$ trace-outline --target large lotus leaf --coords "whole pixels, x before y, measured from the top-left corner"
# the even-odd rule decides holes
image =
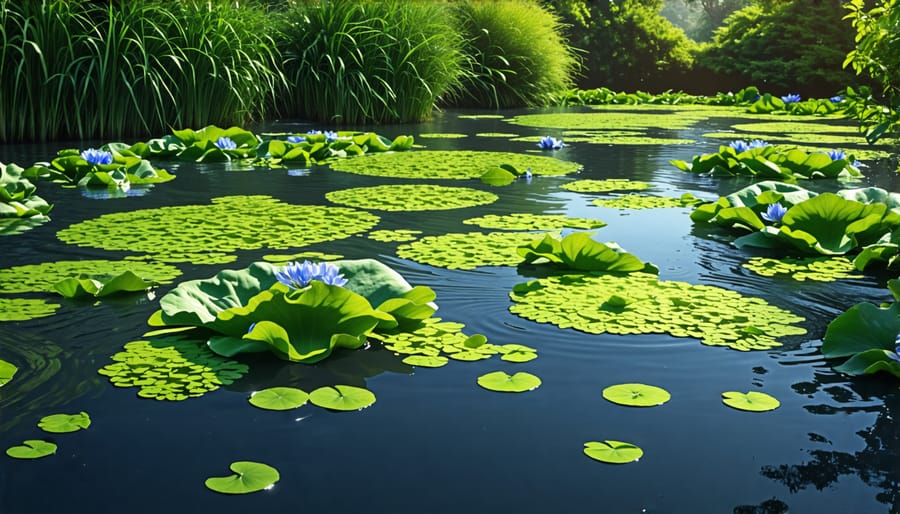
[[[724,226],[730,228],[741,228],[753,231],[763,229],[765,226],[760,217],[750,207],[741,206],[739,207],[728,207],[720,209],[716,214],[709,222]]]
[[[867,187],[865,188],[851,189],[838,191],[836,194],[847,200],[851,200],[866,204],[875,203],[882,203],[887,205],[889,209],[894,209],[900,206],[900,194],[888,191],[884,189],[876,187]]]
[[[864,271],[872,262],[884,262],[888,269],[894,269],[898,262],[898,255],[900,255],[900,244],[889,242],[882,243],[880,242],[864,247],[861,251],[852,261],[857,270]]]
[[[173,134],[183,142],[187,147],[198,142],[214,142],[223,137],[228,137],[239,147],[255,147],[259,142],[257,138],[253,133],[239,127],[234,126],[227,129],[223,129],[213,125],[211,125],[195,131],[191,129],[177,130],[173,130]]]
[[[652,271],[656,270],[655,266],[643,262],[635,256],[624,251],[612,242],[608,245],[593,240],[590,233],[584,232],[577,232],[564,237],[557,243],[554,238],[548,235],[529,244],[517,247],[517,252],[524,257],[526,263],[531,262],[541,257],[545,258],[551,262],[570,269],[586,271],[612,271],[619,272]]]
[[[355,260],[339,260],[330,262],[338,267],[341,273],[347,281],[345,287],[367,299],[371,305],[379,305],[389,299],[394,298],[401,298],[414,288],[397,271],[375,259],[359,259]]]
[[[866,302],[855,305],[829,323],[823,341],[821,352],[827,358],[847,357],[873,349],[893,350],[896,344],[895,340],[900,330],[900,306],[895,303],[887,308],[882,308]]]
[[[144,158],[148,157],[161,158],[165,159],[173,157],[185,148],[186,146],[177,136],[170,134],[159,138],[150,140],[146,142],[140,142],[136,143],[129,148],[130,151]]]
[[[411,290],[403,294],[402,297],[389,299],[377,306],[377,310],[388,314],[396,321],[387,324],[383,323],[379,325],[379,329],[384,328],[390,328],[402,331],[412,330],[421,325],[422,321],[432,316],[436,310],[436,306],[433,302],[436,298],[434,291],[426,286],[417,286]]]
[[[812,249],[823,254],[843,254],[858,246],[857,234],[869,234],[881,227],[885,233],[891,229],[890,225],[883,222],[888,207],[884,204],[867,204],[845,199],[831,193],[824,193],[816,197],[791,207],[783,217],[779,237],[788,240],[801,249],[806,249],[809,235],[816,241]]]
[[[833,367],[837,371],[853,375],[872,374],[883,371],[893,374],[895,377],[900,378],[900,361],[894,359],[895,353],[889,350],[875,349],[871,349],[855,355],[846,361],[844,364]]]
[[[756,207],[760,202],[758,198],[768,192],[778,193],[783,199],[788,206],[797,204],[818,195],[816,193],[799,186],[782,182],[774,181],[764,181],[750,185],[723,197],[728,201],[730,206],[735,207],[745,206],[752,208]]]

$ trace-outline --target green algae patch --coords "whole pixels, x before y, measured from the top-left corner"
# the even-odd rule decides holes
[[[503,115],[495,114],[475,114],[471,115],[459,115],[458,118],[461,119],[503,119],[504,117]]]
[[[609,130],[642,131],[653,129],[667,129],[674,130],[685,129],[707,117],[699,112],[686,112],[673,110],[668,112],[653,113],[641,112],[614,112],[610,111],[582,113],[565,113],[529,114],[516,116],[506,121],[515,125],[565,130]]]
[[[475,136],[478,137],[484,137],[505,138],[514,138],[519,136],[515,133],[499,132],[483,132],[481,133],[476,133]]]
[[[605,222],[599,220],[584,218],[573,218],[562,215],[546,214],[514,213],[505,215],[489,215],[463,220],[464,224],[474,225],[487,229],[510,230],[558,230],[564,228],[569,228],[590,230],[607,226]]]
[[[132,261],[83,260],[79,261],[62,261],[16,266],[0,270],[0,293],[49,292],[55,292],[54,285],[63,280],[72,277],[85,276],[103,279],[115,276],[129,270],[142,278],[168,284],[181,275],[181,270],[171,265],[155,262]]]
[[[581,164],[546,156],[504,152],[472,151],[453,151],[426,150],[404,153],[383,153],[334,162],[330,165],[333,170],[364,175],[386,177],[422,179],[477,179],[490,169],[506,165],[523,170],[530,168],[534,175],[555,176],[570,174],[582,168]]]
[[[842,134],[848,136],[853,136],[857,139],[862,138],[854,126],[838,125],[826,123],[806,122],[795,122],[787,121],[785,122],[773,122],[741,123],[732,125],[732,128],[739,131],[757,133],[783,134],[792,135],[796,133],[819,134]]]
[[[696,285],[674,281],[660,281],[656,275],[638,272],[622,276],[597,273],[548,277],[516,285],[510,295],[514,303],[508,310],[526,319],[595,334],[669,334],[676,337],[694,337],[706,345],[724,346],[743,351],[767,349],[780,346],[779,337],[806,334],[806,329],[793,325],[805,319],[790,312],[771,305],[759,298],[745,297],[736,292],[714,286]]]
[[[199,397],[224,385],[229,385],[249,371],[246,365],[215,354],[204,345],[194,340],[188,340],[175,336],[170,336],[130,342],[124,346],[124,350],[110,357],[114,362],[101,368],[98,373],[107,377],[115,387],[138,387],[138,396],[158,400],[179,401],[194,397]]]
[[[458,133],[423,133],[416,136],[423,139],[459,139],[468,137],[468,134]]]
[[[843,257],[817,257],[801,259],[792,259],[788,258],[780,259],[756,257],[741,266],[759,275],[769,277],[784,277],[799,281],[808,281],[831,282],[842,279],[862,278],[853,262]]]
[[[687,192],[679,198],[671,197],[663,197],[635,194],[624,195],[613,199],[597,199],[592,202],[595,206],[620,209],[642,209],[690,207],[704,202]]]
[[[0,322],[7,321],[23,321],[45,317],[53,315],[61,305],[36,299],[12,298],[0,298]]]
[[[423,264],[452,269],[472,269],[482,266],[515,266],[523,260],[517,252],[517,247],[529,243],[540,236],[533,233],[523,232],[471,232],[467,233],[453,233],[436,236],[428,236],[411,243],[399,246],[397,250],[397,256]]]
[[[499,198],[495,194],[470,188],[414,184],[388,185],[355,188],[335,191],[326,194],[327,199],[336,203],[364,209],[391,211],[411,211],[448,210],[489,204],[494,202]]]
[[[192,259],[199,255],[232,253],[236,251],[266,248],[281,250],[345,238],[368,230],[377,224],[381,218],[373,214],[351,208],[288,204],[267,196],[232,196],[213,199],[211,204],[176,206],[107,214],[71,226],[58,232],[57,237],[66,243],[110,250],[124,250],[149,253],[159,260]]]
[[[423,320],[422,324],[411,331],[391,333],[375,333],[372,337],[381,340],[384,348],[399,355],[427,357],[440,357],[471,361],[487,359],[494,355],[507,353],[511,350],[487,342],[486,337],[480,334],[468,335],[462,332],[465,324],[443,321],[439,318],[434,317]],[[432,367],[442,361],[440,359],[430,360],[414,359],[409,364]]]
[[[703,134],[703,137],[715,139],[726,139],[730,140],[746,138],[764,140],[772,144],[810,143],[824,145],[858,145],[864,143],[864,139],[858,134],[851,135],[804,133],[799,132],[781,136],[767,133],[746,133],[715,132]],[[827,151],[829,148],[814,147],[814,151]]]
[[[649,189],[651,185],[642,181],[635,181],[627,179],[584,179],[561,185],[560,188],[570,191],[582,193],[600,193],[618,191],[637,191]]]
[[[338,254],[331,254],[313,251],[307,251],[291,254],[273,254],[265,255],[261,258],[267,262],[280,263],[284,263],[292,261],[312,260],[323,261],[342,259],[345,256]]]
[[[418,238],[422,231],[405,229],[397,229],[395,230],[378,230],[370,232],[367,237],[372,240],[382,242],[406,242],[413,241]]]

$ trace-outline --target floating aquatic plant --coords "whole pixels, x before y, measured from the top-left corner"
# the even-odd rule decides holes
[[[432,368],[441,367],[447,364],[450,360],[446,357],[440,356],[410,355],[402,359],[403,363],[415,366]]]
[[[143,292],[160,284],[156,281],[144,279],[129,269],[119,274],[101,278],[85,274],[64,279],[54,284],[53,289],[66,298],[103,297],[119,293]]]
[[[534,175],[549,176],[564,175],[578,171],[582,166],[577,163],[545,156],[521,154],[508,152],[463,151],[419,151],[401,154],[386,153],[367,156],[363,158],[331,162],[331,168],[337,171],[366,175],[387,177],[425,179],[460,179],[479,178],[489,169],[505,164],[521,169],[531,168]]]
[[[704,202],[690,193],[684,193],[681,197],[677,198],[671,197],[663,197],[635,194],[628,194],[612,199],[596,199],[592,201],[593,204],[601,207],[623,209],[638,209],[669,208],[686,207],[695,205]]]
[[[463,220],[463,224],[475,225],[482,228],[506,230],[559,230],[563,228],[583,229],[588,230],[600,228],[606,226],[605,222],[599,220],[586,218],[573,218],[563,215],[545,214],[513,213],[502,215],[492,214]]]
[[[858,270],[851,261],[843,257],[829,257],[825,256],[800,259],[780,259],[757,257],[752,258],[741,266],[759,275],[769,277],[784,277],[799,281],[807,281],[830,282],[842,279],[863,278],[857,273],[853,273]]]
[[[155,262],[132,261],[81,260],[79,261],[60,261],[16,266],[0,269],[0,293],[49,292],[57,292],[55,285],[71,277],[86,277],[109,283],[114,277],[122,276],[120,285],[113,283],[110,292],[127,287],[129,283],[135,284],[134,278],[125,274],[129,271],[141,281],[150,280],[161,283],[169,283],[181,274],[181,270],[171,265]]]
[[[9,298],[0,298],[0,322],[5,321],[24,321],[53,315],[61,305],[37,299]]]
[[[57,233],[57,237],[64,242],[81,246],[149,253],[156,259],[170,258],[170,262],[189,261],[198,256],[262,248],[285,249],[305,246],[310,244],[341,239],[366,231],[378,223],[379,218],[372,214],[351,208],[287,204],[267,196],[231,196],[213,199],[210,205],[184,205],[106,214],[71,226]]]
[[[4,360],[0,359],[0,387],[10,382],[18,370],[16,366],[11,363]]]
[[[290,410],[298,408],[306,404],[309,398],[309,394],[299,389],[287,387],[273,387],[253,392],[248,400],[250,404],[262,409],[271,410]]]
[[[596,272],[576,275],[571,274],[544,278],[516,285],[510,295],[514,303],[510,308],[511,312],[527,319],[554,324],[562,328],[573,328],[589,333],[635,334],[648,333],[666,333],[678,337],[693,337],[708,345],[725,346],[742,351],[771,348],[782,345],[776,338],[807,333],[805,329],[792,325],[805,319],[769,304],[760,299],[745,297],[733,291],[716,287],[672,281],[660,281],[656,275],[638,272],[620,276]]]
[[[606,387],[602,393],[603,397],[609,401],[621,405],[637,407],[649,407],[661,405],[667,402],[671,399],[670,393],[664,389],[656,386],[638,383],[627,383],[623,384],[618,384]]]
[[[37,188],[27,179],[23,175],[24,169],[14,164],[6,164],[0,163],[0,235],[11,235],[34,227],[50,220],[48,214],[53,207],[35,193]]]
[[[614,243],[603,243],[593,240],[590,233],[582,232],[577,232],[558,239],[546,233],[542,238],[537,238],[526,244],[518,246],[516,250],[526,263],[541,263],[548,262],[560,268],[571,270],[620,272],[625,273],[640,271],[652,273],[658,273],[658,268],[650,263],[645,263],[635,256],[626,252]]]
[[[373,405],[376,401],[375,395],[370,391],[364,388],[346,385],[337,385],[332,386],[321,387],[313,391],[309,395],[309,401],[315,405],[327,409],[339,411],[355,411],[363,409]]]
[[[78,414],[56,414],[43,417],[38,423],[38,427],[46,432],[55,433],[68,433],[88,428],[91,424],[90,416],[83,411]]]
[[[377,333],[372,336],[380,340],[386,349],[401,355],[428,357],[440,357],[446,360],[446,356],[452,357],[456,360],[462,360],[468,357],[479,357],[471,360],[481,360],[503,352],[503,347],[488,343],[483,335],[477,334],[470,336],[462,332],[464,325],[460,323],[444,322],[439,318],[434,317],[423,320],[421,325],[410,331],[404,331],[389,333]],[[430,363],[440,362],[440,358],[436,361],[426,361]]]
[[[456,133],[421,133],[418,138],[427,139],[459,139],[468,137],[468,134]]]
[[[298,260],[303,259],[328,260],[333,260],[342,259],[344,255],[336,254],[329,254],[321,252],[311,251],[310,251],[284,255],[282,254],[275,255],[277,254],[263,255],[262,260],[269,262],[278,263]]]
[[[559,150],[565,146],[564,142],[560,139],[555,138],[551,136],[543,136],[536,145],[542,150]]]
[[[76,149],[61,149],[52,161],[37,163],[23,171],[22,175],[26,178],[48,180],[56,182],[84,187],[92,187],[126,189],[135,184],[148,184],[166,182],[172,180],[176,177],[163,169],[154,168],[151,163],[129,149],[128,145],[121,143],[109,143],[98,149],[89,149],[81,152]]]
[[[293,135],[287,136],[286,141],[277,138],[282,134],[269,134],[271,138],[260,144],[256,151],[260,157],[252,163],[259,166],[279,167],[284,164],[290,164],[307,166],[315,164],[323,164],[334,160],[380,152],[409,150],[415,141],[412,136],[399,136],[392,141],[373,132],[327,132],[315,131],[304,136]]]
[[[540,386],[542,382],[538,376],[525,372],[520,372],[510,375],[502,371],[495,371],[478,377],[477,382],[479,386],[492,391],[514,393],[519,393],[533,390]]]
[[[700,113],[685,112],[677,110],[670,110],[666,112],[655,113],[633,112],[608,112],[529,114],[515,116],[507,121],[512,124],[547,129],[576,130],[598,130],[602,129],[623,130],[678,129],[685,129],[707,116]],[[623,111],[622,107],[616,110]]]
[[[516,266],[522,259],[515,249],[519,246],[529,243],[541,234],[514,232],[470,232],[468,233],[453,233],[436,236],[427,236],[408,244],[400,245],[397,249],[397,256],[424,264],[453,269],[473,269],[480,266]]]
[[[735,391],[722,392],[723,403],[735,409],[754,412],[761,412],[773,410],[780,406],[780,402],[775,398],[765,393],[754,391],[743,393]]]
[[[229,385],[249,371],[246,365],[218,356],[197,341],[178,336],[165,336],[130,342],[124,345],[124,350],[110,357],[114,362],[99,369],[98,373],[107,377],[115,387],[139,387],[138,396],[160,400],[178,401],[201,396],[224,385]]]
[[[367,236],[370,239],[382,242],[406,242],[415,240],[423,232],[418,230],[400,229],[394,230],[378,230],[370,232]]]
[[[208,478],[205,482],[206,487],[216,492],[227,494],[245,494],[268,489],[280,480],[280,473],[274,468],[262,463],[247,461],[238,461],[230,464],[230,469],[235,474],[225,477],[216,477]]]
[[[617,191],[635,191],[650,189],[650,184],[640,181],[635,181],[627,179],[605,179],[601,180],[595,179],[583,179],[559,186],[563,189],[575,192],[586,193],[597,193]]]
[[[624,464],[637,461],[643,454],[643,450],[634,444],[618,441],[610,440],[606,440],[601,442],[593,441],[584,443],[584,454],[597,461],[614,464]]]
[[[57,445],[51,442],[40,440],[25,440],[22,445],[10,447],[6,450],[6,454],[12,458],[23,459],[35,459],[54,454],[58,448]]]
[[[404,185],[388,185],[354,188],[329,192],[325,195],[327,199],[335,203],[366,209],[390,211],[406,211],[447,210],[494,203],[499,198],[495,194],[470,188],[417,184],[406,184]]]

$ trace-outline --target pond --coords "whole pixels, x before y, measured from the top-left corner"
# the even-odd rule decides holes
[[[738,250],[716,231],[696,228],[689,217],[691,206],[627,210],[594,205],[592,200],[622,193],[580,193],[560,187],[580,179],[627,179],[648,182],[647,195],[678,197],[687,192],[708,201],[748,185],[747,180],[702,177],[680,171],[668,161],[717,150],[723,140],[709,137],[760,118],[743,119],[737,110],[706,114],[674,126],[653,122],[638,135],[662,139],[621,145],[585,141],[563,130],[509,123],[510,118],[539,111],[504,111],[505,119],[448,110],[427,124],[361,128],[392,137],[411,133],[423,150],[499,151],[560,158],[583,165],[577,174],[520,179],[507,186],[490,186],[477,179],[401,179],[335,171],[328,164],[307,169],[254,169],[232,164],[156,163],[178,178],[119,198],[89,198],[82,190],[41,182],[37,193],[54,205],[50,223],[1,240],[0,269],[61,260],[119,260],[135,253],[112,244],[120,234],[148,231],[136,240],[151,241],[160,235],[124,221],[113,232],[81,245],[63,243],[57,232],[104,215],[165,207],[210,205],[213,198],[263,194],[285,204],[338,207],[324,195],[351,188],[396,184],[428,184],[488,191],[499,198],[485,205],[417,212],[370,209],[381,221],[346,235],[332,211],[314,221],[340,237],[299,247],[238,249],[228,263],[170,262],[181,275],[149,294],[83,302],[39,292],[4,296],[50,300],[61,305],[51,317],[0,323],[0,357],[21,368],[0,391],[0,443],[6,448],[39,438],[58,444],[57,454],[33,461],[1,457],[0,513],[113,512],[334,512],[661,512],[900,512],[900,429],[897,424],[900,395],[891,376],[851,378],[833,371],[818,351],[827,323],[856,302],[888,302],[884,272],[824,283],[760,276],[741,266],[752,254]],[[119,388],[98,372],[129,342],[141,340],[160,297],[181,281],[211,277],[223,269],[241,269],[272,254],[291,255],[306,251],[378,260],[397,270],[409,283],[434,289],[441,319],[465,324],[465,334],[483,333],[492,344],[520,344],[536,349],[537,359],[515,364],[496,356],[471,362],[455,360],[440,368],[412,366],[374,340],[366,349],[339,351],[316,365],[283,362],[265,354],[234,357],[250,370],[230,385],[182,402],[138,398],[135,387]],[[807,334],[778,337],[783,345],[750,352],[701,344],[700,339],[662,334],[594,334],[534,321],[510,312],[512,287],[542,275],[532,267],[477,265],[478,248],[456,252],[477,262],[468,269],[452,269],[399,255],[399,241],[377,241],[366,235],[373,230],[413,229],[412,238],[489,231],[461,221],[481,216],[511,213],[553,214],[602,220],[595,239],[613,242],[659,268],[659,279],[728,289],[797,314]],[[279,385],[311,390],[337,384],[365,387],[377,396],[376,404],[356,412],[336,412],[308,404],[294,411],[259,410],[247,402],[252,392]],[[263,461],[281,473],[272,489],[242,496],[220,494],[203,487],[206,478],[227,475],[230,462]],[[672,400],[652,408],[625,407],[603,399],[603,388],[622,383],[646,383],[667,389]],[[477,386],[478,376],[497,371],[525,371],[541,378],[541,387],[521,394],[496,393]],[[625,441],[644,449],[639,461],[618,465],[596,462],[582,452],[587,441]],[[244,212],[241,226],[210,225],[208,238],[252,238],[273,214],[264,207]],[[757,413],[731,409],[721,402],[723,391],[762,391],[781,401],[778,409]],[[0,146],[0,161],[26,165],[51,158],[59,148],[100,143]],[[72,434],[47,434],[36,426],[45,415],[89,412],[91,427]],[[898,191],[896,174],[887,160],[871,159],[861,183]],[[154,211],[161,232],[171,233],[205,221],[203,210],[189,218],[186,210]],[[556,152],[539,152],[535,140],[549,133],[568,142]],[[283,122],[255,129],[305,133],[311,124]],[[840,189],[838,182],[805,180],[803,186],[820,192]],[[694,111],[664,113],[666,121]],[[610,112],[571,107],[567,112]],[[434,166],[453,167],[452,156]]]

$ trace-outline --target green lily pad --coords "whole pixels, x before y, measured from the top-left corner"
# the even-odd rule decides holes
[[[405,242],[414,241],[423,232],[418,230],[398,229],[394,230],[378,230],[370,232],[367,236],[370,239],[382,242]]]
[[[101,282],[110,280],[129,271],[140,277],[162,283],[170,283],[181,274],[181,270],[169,264],[127,260],[116,261],[100,260],[83,260],[79,261],[61,261],[24,265],[0,269],[0,293],[46,292],[56,292],[55,285],[59,282],[74,276],[100,279]]]
[[[671,197],[663,197],[635,194],[628,194],[612,199],[597,199],[592,201],[593,204],[602,207],[622,209],[641,209],[664,208],[689,207],[704,202],[689,193],[686,193],[679,198]]]
[[[495,194],[470,188],[438,186],[434,185],[388,185],[354,188],[329,192],[325,195],[327,199],[335,203],[366,209],[390,211],[415,211],[456,209],[494,203],[498,198]]]
[[[540,386],[542,382],[539,377],[529,373],[523,372],[518,372],[511,376],[502,371],[495,371],[478,377],[477,382],[483,388],[494,391],[503,392],[519,393],[533,390]]]
[[[500,346],[499,351],[502,353],[501,360],[509,362],[521,363],[528,362],[537,358],[537,354],[536,349],[527,346],[515,344],[508,344]]]
[[[439,318],[433,317],[421,321],[421,325],[410,332],[386,333],[373,333],[372,337],[382,340],[385,348],[395,353],[405,355],[438,356],[442,353],[449,354],[462,353],[464,348],[468,349],[467,343],[471,344],[472,339],[478,336],[468,336],[462,332],[464,325],[460,323],[444,322]],[[489,356],[493,353],[500,352],[492,345],[484,344],[477,348],[481,354]]]
[[[670,393],[664,389],[655,386],[638,383],[626,383],[610,386],[604,389],[602,394],[604,398],[611,402],[626,406],[643,407],[648,407],[661,405],[669,401],[671,397]]]
[[[449,362],[447,358],[442,356],[411,355],[406,357],[402,361],[403,363],[416,366],[423,367],[435,368],[444,366]]]
[[[10,382],[18,370],[16,366],[4,360],[0,359],[0,387]]]
[[[90,417],[87,413],[82,411],[78,414],[68,415],[70,414],[56,414],[44,417],[39,422],[38,427],[47,432],[56,433],[63,433],[74,432],[79,430],[88,428],[91,423]]]
[[[25,440],[23,445],[10,447],[6,450],[6,454],[12,458],[23,459],[35,459],[47,456],[55,453],[57,449],[57,445],[53,443],[41,440]]]
[[[497,132],[483,132],[481,133],[476,133],[475,136],[478,137],[485,137],[506,138],[513,138],[519,135],[515,133]]]
[[[274,387],[254,392],[250,397],[248,401],[253,405],[260,408],[270,410],[289,410],[301,407],[308,401],[309,395],[305,392],[299,389],[287,387]]]
[[[231,463],[230,468],[235,474],[227,477],[216,477],[208,478],[205,482],[206,487],[217,492],[227,494],[244,494],[264,490],[273,486],[280,478],[279,472],[274,468],[262,463],[247,461],[239,461]]]
[[[600,228],[606,226],[605,222],[598,220],[586,218],[573,218],[562,215],[546,214],[513,213],[504,215],[498,215],[492,214],[463,220],[463,223],[489,229],[512,230],[558,230],[565,228],[584,229],[588,230]]]
[[[480,266],[514,266],[522,261],[517,251],[518,246],[527,244],[539,236],[533,233],[521,232],[471,232],[467,233],[454,233],[437,236],[428,236],[408,244],[400,245],[396,250],[399,257],[430,265],[452,269],[473,269]]]
[[[582,166],[578,163],[561,160],[551,157],[505,152],[463,151],[440,151],[435,150],[403,153],[382,153],[334,162],[329,165],[337,171],[374,176],[415,179],[478,179],[489,169],[505,164],[521,170],[531,168],[534,175],[555,176],[577,172]]]
[[[751,258],[743,267],[761,276],[772,277],[776,276],[788,278],[798,281],[807,281],[831,282],[842,279],[862,278],[853,262],[844,257],[829,257],[828,256],[800,259],[778,259],[758,257]]]
[[[291,205],[267,196],[231,196],[213,199],[210,205],[184,205],[106,214],[71,226],[57,233],[57,237],[64,242],[80,246],[149,253],[161,261],[168,255],[170,263],[185,259],[195,263],[196,255],[233,253],[238,250],[266,249],[285,250],[321,242],[339,240],[368,230],[378,223],[379,217],[364,211],[349,208],[308,205]]]
[[[594,441],[585,443],[584,453],[589,457],[598,461],[615,464],[623,464],[638,461],[643,454],[643,450],[637,446],[624,442],[609,440],[601,442]]]
[[[424,139],[456,139],[465,138],[469,136],[467,134],[459,133],[421,133],[416,137]]]
[[[775,398],[765,393],[753,391],[746,393],[733,391],[722,393],[723,403],[733,408],[746,411],[759,412],[774,410],[780,406],[780,402]]]
[[[650,189],[650,184],[640,181],[635,181],[627,179],[606,179],[602,180],[592,179],[583,179],[559,186],[563,189],[575,192],[588,193],[597,193],[617,191],[635,191]]]
[[[336,385],[333,387],[321,387],[311,392],[309,396],[309,401],[315,405],[328,409],[342,411],[351,411],[360,410],[369,406],[375,403],[376,399],[375,395],[370,391],[366,389],[358,387],[346,385]]]

